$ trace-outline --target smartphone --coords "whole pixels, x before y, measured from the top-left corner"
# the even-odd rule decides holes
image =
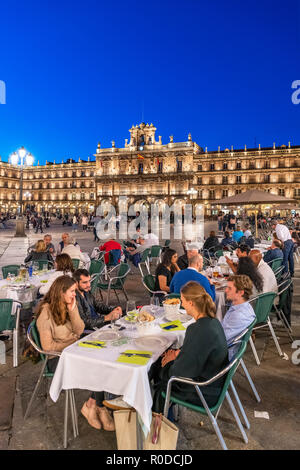
[[[172,325],[167,326],[162,329],[169,330],[175,328],[176,328],[179,326],[177,325],[172,324]]]

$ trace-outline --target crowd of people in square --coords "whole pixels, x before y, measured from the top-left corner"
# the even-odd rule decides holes
[[[227,344],[253,322],[256,316],[250,301],[259,294],[278,291],[277,282],[274,272],[268,263],[275,259],[281,258],[285,271],[294,274],[294,262],[291,252],[295,242],[287,226],[277,221],[271,222],[274,232],[272,244],[263,256],[260,250],[251,248],[245,241],[251,237],[250,225],[245,225],[242,231],[233,218],[229,218],[222,241],[212,231],[205,242],[201,255],[198,244],[188,243],[183,255],[179,256],[174,248],[166,248],[155,272],[155,289],[160,302],[168,294],[180,294],[182,307],[196,321],[187,328],[183,346],[179,349],[169,349],[151,368],[149,374],[155,391],[153,409],[159,412],[163,410],[163,401],[161,391],[165,389],[169,378],[173,375],[204,381],[216,374],[230,361],[232,352],[229,353]],[[80,259],[80,247],[69,233],[63,233],[61,241],[56,250],[52,242],[51,235],[45,235],[44,240],[38,241],[33,250],[25,260],[44,259],[54,262],[54,270],[47,284],[41,287],[39,293],[43,296],[37,307],[37,325],[43,350],[60,351],[96,328],[101,328],[113,319],[119,319],[123,313],[121,306],[107,306],[91,292],[91,277],[89,271],[80,266],[76,271],[71,261],[76,256]],[[226,261],[232,273],[228,278],[226,287],[227,311],[221,323],[215,316],[216,310],[216,293],[214,283],[203,271],[203,262],[208,251],[211,257],[211,248],[225,248],[232,243],[236,244],[237,263],[226,255]],[[107,408],[116,409],[116,403],[121,403],[121,408],[129,406],[118,397],[109,401],[104,399],[104,391],[93,392],[80,410],[91,426],[97,429],[114,430],[114,422]],[[109,263],[109,253],[114,252],[116,263],[122,262],[122,257],[135,264],[135,256],[141,254],[145,248],[158,243],[154,235],[142,236],[138,227],[136,236],[127,241],[125,250],[116,239],[110,239],[98,247],[105,252],[104,259],[105,263]],[[213,387],[207,387],[204,393],[210,407],[217,401],[225,379],[221,378]],[[195,404],[199,404],[199,399],[195,392],[183,385],[175,386],[174,393]],[[54,358],[49,361],[50,370],[55,371],[59,358]]]

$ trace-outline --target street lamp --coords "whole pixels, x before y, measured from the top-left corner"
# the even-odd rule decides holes
[[[10,162],[12,165],[20,168],[20,184],[19,207],[20,205],[19,214],[19,219],[16,224],[16,232],[15,237],[25,237],[25,226],[23,218],[23,171],[24,167],[33,165],[33,157],[30,152],[29,152],[23,147],[20,148],[10,156]]]
[[[192,188],[188,190],[187,193],[190,197],[191,199],[195,199],[195,195],[197,194],[197,190],[193,188]]]

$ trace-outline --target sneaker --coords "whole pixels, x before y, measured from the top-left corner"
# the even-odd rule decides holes
[[[123,400],[123,396],[121,396],[111,400],[105,400],[103,401],[103,405],[110,409],[114,410],[133,409],[132,407]]]

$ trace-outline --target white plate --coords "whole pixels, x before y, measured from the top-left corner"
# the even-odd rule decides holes
[[[163,347],[165,348],[167,347],[169,343],[169,339],[166,338],[162,336],[144,336],[146,337],[141,337],[134,340],[135,345],[139,348],[145,349],[145,350],[149,349],[153,351],[155,351]]]
[[[105,330],[97,332],[94,335],[93,333],[93,338],[98,339],[96,340],[111,341],[118,339],[119,339],[120,336],[118,332],[114,331]]]

